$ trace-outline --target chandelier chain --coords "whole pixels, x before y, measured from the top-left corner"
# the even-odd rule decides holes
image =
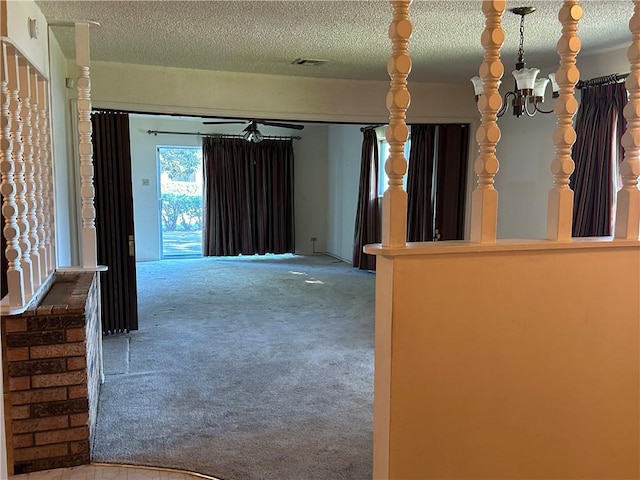
[[[524,61],[524,20],[525,16],[521,14],[520,29],[520,42],[518,52],[518,61],[523,63]]]

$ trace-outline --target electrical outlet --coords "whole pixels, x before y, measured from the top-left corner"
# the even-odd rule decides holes
[[[150,186],[150,180],[147,178],[143,178],[142,181],[142,186]]]
[[[317,240],[317,237],[311,237],[311,241],[314,242],[318,241]]]

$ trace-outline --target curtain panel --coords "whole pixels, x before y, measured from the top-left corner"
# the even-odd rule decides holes
[[[266,139],[258,143],[252,143],[240,138],[223,138],[205,137],[203,141],[204,181],[204,209],[203,252],[204,256],[234,256],[272,253],[276,254],[293,253],[295,249],[294,226],[294,157],[292,140],[274,140]]]
[[[469,126],[465,124],[425,124],[411,126],[411,144],[408,164],[407,191],[408,198],[407,219],[407,241],[414,242],[440,240],[458,240],[464,238],[464,223],[469,140]]]
[[[572,157],[575,163],[575,169],[570,178],[570,186],[574,192],[573,219],[572,233],[574,237],[607,236],[611,235],[613,230],[613,209],[615,180],[613,176],[615,162],[623,161],[623,148],[620,141],[627,125],[623,115],[623,109],[627,102],[627,93],[624,83],[612,84],[583,88],[581,92],[581,102],[576,117],[576,139],[572,151]]]
[[[379,214],[378,186],[379,160],[378,142],[375,130],[367,127],[363,132],[363,140],[361,152],[361,167],[354,236],[354,246],[352,258],[352,266],[364,270],[376,270],[375,256],[363,252],[364,245],[381,242],[381,236]]]

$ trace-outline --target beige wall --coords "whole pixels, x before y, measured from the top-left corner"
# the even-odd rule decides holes
[[[383,436],[388,428],[388,478],[381,463],[376,464],[376,478],[410,479],[481,478],[503,479],[560,478],[630,479],[639,477],[639,392],[640,250],[637,243],[512,244],[492,247],[444,242],[440,246],[428,245],[420,252],[388,258],[380,257],[376,289],[376,449],[384,455],[387,441]]]
[[[278,119],[360,123],[387,122],[389,114],[384,103],[390,82],[382,81],[359,81],[207,71],[100,62],[92,62],[92,98],[94,106],[126,108],[135,111],[220,116],[259,117]],[[411,83],[412,104],[408,114],[410,121],[420,122],[426,119],[445,121],[449,119],[477,118],[477,110],[467,85],[451,85]]]

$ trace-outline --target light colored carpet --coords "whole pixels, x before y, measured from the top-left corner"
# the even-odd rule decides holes
[[[162,466],[199,472],[228,480],[260,479],[297,480],[330,479],[363,479],[372,477],[372,432],[374,289],[375,276],[327,256],[284,256],[188,259],[138,263],[138,275],[140,330],[127,335],[104,337],[106,381],[101,390],[93,461]]]

